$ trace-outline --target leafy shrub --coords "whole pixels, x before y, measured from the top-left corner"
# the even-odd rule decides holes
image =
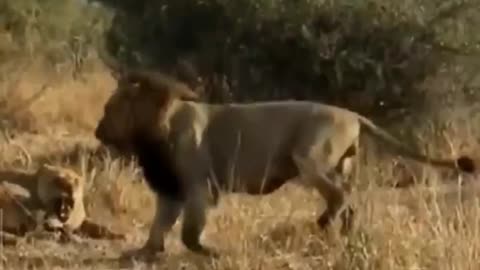
[[[446,18],[455,17],[460,10],[464,11],[465,3],[452,3],[446,7],[430,1],[414,3],[388,3],[377,1],[247,0],[219,0],[205,1],[201,0],[115,1],[101,0],[117,10],[108,38],[108,49],[115,56],[131,65],[143,65],[172,70],[181,62],[187,62],[192,67],[194,75],[199,75],[208,82],[206,98],[214,101],[237,100],[241,101],[250,100],[295,98],[300,99],[320,99],[350,107],[365,113],[388,109],[422,106],[425,94],[417,85],[436,72],[445,60],[447,50],[440,45],[439,34],[435,26]]]

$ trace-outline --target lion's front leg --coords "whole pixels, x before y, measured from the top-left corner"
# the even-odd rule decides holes
[[[58,219],[58,216],[51,214],[46,214],[45,219],[43,223],[43,228],[47,232],[53,233],[53,235],[59,242],[64,243],[70,242],[77,243],[83,242],[79,236],[75,234],[74,229]]]
[[[83,222],[80,227],[75,231],[83,235],[85,235],[91,238],[98,239],[119,240],[117,239],[123,240],[126,238],[125,235],[113,232],[110,230],[105,226],[96,223],[92,220],[88,218],[83,221]]]
[[[129,256],[141,256],[148,255],[146,256],[154,255],[159,252],[163,252],[165,250],[164,243],[164,238],[166,233],[171,230],[177,219],[180,214],[181,210],[182,203],[174,201],[161,195],[157,194],[156,210],[152,225],[151,225],[148,238],[146,242],[142,248],[128,252],[124,255]]]
[[[210,194],[210,198],[209,202],[210,202],[209,206],[212,207],[217,207],[220,199],[220,191],[218,186],[212,181],[209,180],[207,181],[209,193]]]
[[[60,230],[60,236],[59,241],[62,243],[72,243],[79,244],[83,243],[83,239],[78,235],[75,232],[75,230],[73,230],[67,227],[65,227]]]
[[[206,189],[199,184],[195,185],[195,187],[190,187],[189,197],[188,197],[184,207],[184,218],[181,235],[182,235],[182,241],[188,249],[196,253],[210,256],[214,256],[215,252],[209,248],[204,246],[200,242],[200,237],[206,224],[207,206]]]

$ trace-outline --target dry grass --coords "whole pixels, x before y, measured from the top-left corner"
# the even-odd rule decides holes
[[[180,243],[178,222],[167,238],[167,253],[153,263],[160,269],[463,269],[480,269],[480,208],[476,197],[478,185],[470,181],[462,187],[452,181],[450,185],[418,186],[409,189],[397,190],[371,185],[353,193],[353,201],[358,213],[358,220],[352,235],[347,238],[339,238],[333,233],[322,233],[316,227],[314,221],[321,212],[323,201],[316,194],[288,185],[271,195],[260,197],[241,195],[230,195],[223,197],[219,206],[211,210],[203,241],[219,250],[224,255],[218,259],[209,259],[189,253]],[[97,143],[90,132],[101,112],[103,104],[115,82],[102,70],[86,76],[85,82],[64,81],[58,76],[33,68],[16,79],[17,83],[5,83],[4,87],[15,87],[14,91],[2,89],[4,105],[0,110],[2,116],[16,132],[5,133],[11,137],[1,139],[0,170],[33,170],[39,162],[47,161],[72,167],[88,179],[87,205],[89,214],[96,220],[129,235],[128,240],[112,242],[88,240],[83,243],[62,245],[48,240],[24,241],[14,248],[5,247],[0,250],[6,262],[0,269],[110,269],[118,268],[150,269],[150,263],[118,260],[120,252],[143,245],[153,210],[153,196],[142,181],[140,172],[135,166],[94,152]],[[379,175],[374,165],[368,165],[361,170],[358,182],[375,184],[380,176],[393,179],[401,176],[387,166],[386,173]],[[13,111],[43,87],[46,82],[49,88],[40,98],[20,111]],[[440,175],[429,169],[422,169],[420,179],[438,180]]]

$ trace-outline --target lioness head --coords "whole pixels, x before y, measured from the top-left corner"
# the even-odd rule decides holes
[[[192,91],[184,84],[176,81],[172,78],[160,73],[142,70],[135,70],[121,73],[117,79],[117,88],[104,106],[104,113],[96,128],[95,133],[96,138],[106,145],[110,145],[119,150],[131,150],[132,146],[132,141],[136,136],[150,134],[155,128],[160,126],[164,115],[172,101],[176,99],[189,100],[194,100],[198,98],[196,94]]]
[[[62,222],[66,222],[74,209],[76,200],[83,200],[83,195],[84,181],[82,177],[73,171],[66,168],[43,164],[37,172],[38,189],[37,191],[40,201],[44,204],[47,215],[51,215],[56,217]]]

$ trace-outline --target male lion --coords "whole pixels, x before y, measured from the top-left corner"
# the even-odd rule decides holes
[[[104,237],[114,239],[123,237],[110,231],[102,226],[94,223],[87,218],[83,200],[85,184],[85,179],[72,170],[58,166],[44,164],[33,174],[22,172],[6,172],[0,173],[0,207],[2,235],[5,243],[13,243],[17,242],[17,236],[21,236],[38,228],[61,231],[69,239],[73,239],[73,232],[81,232],[97,238]]]
[[[185,85],[159,73],[143,70],[135,70],[119,74],[117,89],[104,106],[104,114],[95,131],[95,136],[104,144],[137,156],[146,180],[157,196],[156,214],[146,244],[136,252],[145,251],[149,254],[164,250],[164,234],[170,230],[183,208],[184,220],[182,228],[182,242],[193,252],[208,253],[209,249],[201,244],[199,239],[205,223],[209,179],[213,181],[217,189],[238,192],[244,191],[249,194],[266,194],[272,192],[290,180],[315,189],[327,200],[327,210],[319,217],[318,224],[323,228],[340,215],[345,227],[351,223],[348,213],[353,213],[349,206],[344,208],[344,192],[328,177],[332,172],[348,170],[348,165],[343,163],[356,154],[360,131],[365,131],[389,145],[395,152],[421,162],[467,172],[474,172],[474,162],[466,156],[456,159],[436,159],[413,151],[366,118],[346,109],[307,101],[279,101],[242,104],[210,104],[199,102],[195,93]]]

